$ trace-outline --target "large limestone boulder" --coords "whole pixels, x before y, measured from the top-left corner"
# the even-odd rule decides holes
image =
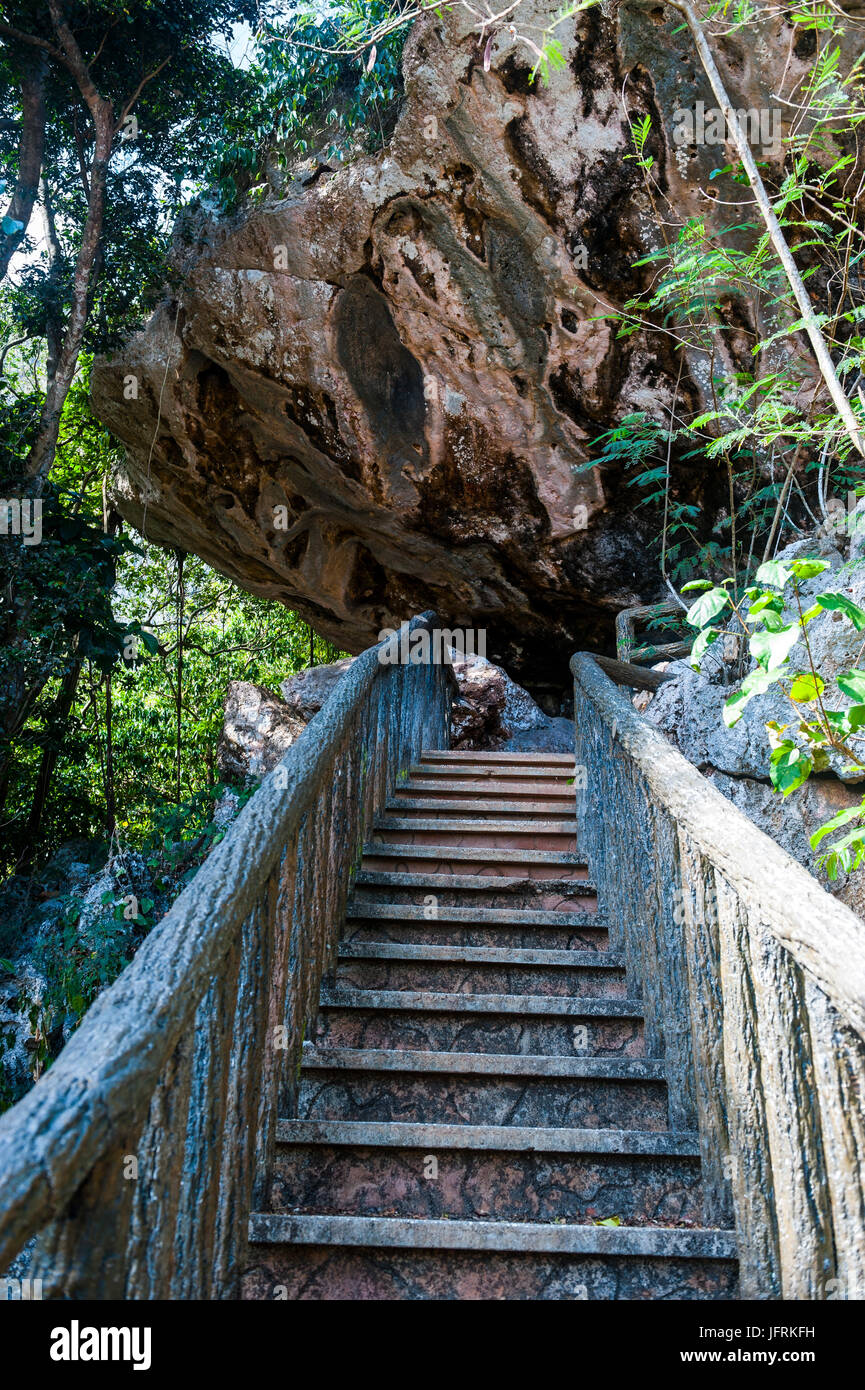
[[[293,675],[280,685],[280,691],[287,708],[299,719],[307,723],[321,708],[352,663],[351,657],[331,663],[308,668]]]
[[[243,782],[249,777],[260,778],[273,769],[306,726],[306,720],[297,716],[292,709],[266,688],[250,682],[230,681],[227,691],[223,727],[217,749],[217,760],[221,775],[228,781]]]
[[[497,30],[486,71],[468,7],[427,15],[411,32],[404,54],[405,100],[393,135],[383,152],[291,183],[228,221],[191,213],[178,229],[173,259],[178,288],[140,333],[93,373],[94,400],[100,416],[128,446],[128,461],[114,492],[121,513],[155,540],[189,549],[254,592],[283,601],[348,651],[358,652],[411,614],[434,608],[448,626],[487,628],[489,656],[528,684],[567,686],[566,661],[575,648],[607,649],[615,611],[658,596],[655,525],[627,485],[622,463],[594,466],[596,437],[635,410],[662,422],[710,404],[711,376],[727,367],[754,367],[750,345],[772,331],[761,305],[732,303],[718,360],[673,352],[672,337],[642,329],[622,338],[603,315],[649,285],[654,269],[634,263],[661,245],[643,174],[633,159],[628,123],[651,118],[654,175],[672,222],[702,216],[711,232],[728,223],[742,187],[715,171],[729,161],[723,148],[676,142],[678,114],[714,102],[678,13],[659,5],[594,6],[556,29],[566,63],[547,83],[529,80],[533,57],[505,23]],[[716,50],[738,107],[799,116],[771,94],[793,90],[806,73],[807,55],[779,10],[748,45],[735,33],[717,38]],[[700,505],[708,527],[725,489],[673,452],[675,495]],[[759,366],[811,376],[787,343],[773,345]],[[553,6],[529,0],[520,8],[520,28],[549,24]]]

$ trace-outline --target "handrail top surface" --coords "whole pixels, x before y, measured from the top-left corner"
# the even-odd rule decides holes
[[[97,997],[59,1056],[34,1087],[0,1118],[0,1217],[14,1227],[26,1222],[36,1211],[55,1212],[68,1200],[87,1171],[132,1125],[152,1091],[185,1026],[190,1026],[200,1001],[214,979],[240,925],[254,907],[282,849],[320,795],[330,760],[338,751],[348,721],[359,710],[377,678],[390,668],[377,657],[381,642],[359,654],[320,711],[259,786],[231,826],[113,984]],[[434,626],[437,615],[430,610],[410,620],[410,631]],[[4,1242],[0,1237],[0,1270]]]
[[[827,892],[813,875],[708,781],[621,693],[588,651],[575,653],[569,665],[576,682],[592,702],[614,738],[633,759],[661,807],[681,826],[749,908],[818,984],[861,1037],[865,1037],[865,923],[854,911]]]

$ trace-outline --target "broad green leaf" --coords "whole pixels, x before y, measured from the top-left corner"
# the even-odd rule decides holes
[[[700,659],[709,646],[716,640],[719,634],[718,629],[707,627],[701,630],[695,640],[690,653],[689,662],[694,669],[698,669]]]
[[[850,732],[856,732],[865,726],[865,702],[851,706],[846,712],[846,723],[847,727]]]
[[[837,683],[842,693],[852,699],[860,702],[865,701],[865,671],[855,668],[836,677]]]
[[[812,770],[813,762],[794,743],[786,741],[772,752],[770,760],[770,778],[775,789],[786,796],[806,781]]]
[[[739,691],[727,699],[724,706],[723,717],[726,727],[733,727],[741,717],[745,706],[751,699],[767,690],[787,673],[782,669],[765,670],[761,668],[747,675]]]
[[[713,586],[711,581],[705,580],[693,580],[682,586],[682,592],[712,589]]]
[[[830,611],[837,611],[843,613],[851,622],[857,631],[865,630],[865,612],[848,597],[843,594],[835,592],[827,592],[817,596],[817,602],[821,608]]]
[[[793,561],[791,567],[796,578],[803,580],[813,577],[829,568],[828,562],[818,559],[808,558],[810,559],[798,560]]]
[[[752,654],[765,669],[780,667],[786,660],[800,636],[800,628],[798,623],[793,623],[775,631],[766,630],[753,634],[750,639],[750,649]]]
[[[730,602],[730,597],[726,591],[719,587],[713,587],[696,600],[686,615],[686,620],[689,625],[700,628],[704,627],[720,614]]]
[[[771,593],[764,593],[752,603],[749,609],[749,615],[759,615],[764,609],[771,608],[777,612],[783,612],[783,602],[779,596]]]
[[[767,561],[760,566],[755,576],[758,582],[779,589],[784,589],[791,578],[791,571],[777,561]]]
[[[810,836],[810,845],[815,850],[826,835],[860,817],[865,816],[865,799],[860,805],[846,808],[826,822]]]
[[[796,675],[793,680],[789,694],[792,700],[798,703],[810,703],[816,701],[823,693],[825,689],[825,683],[821,677],[810,672],[804,672]]]

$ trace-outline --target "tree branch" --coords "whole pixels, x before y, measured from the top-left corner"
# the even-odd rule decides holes
[[[29,224],[36,198],[43,159],[46,119],[45,92],[46,61],[41,53],[33,66],[21,79],[22,126],[19,141],[18,172],[15,188],[6,211],[6,217],[22,224],[21,230],[0,237],[0,280],[6,275],[11,258]]]
[[[732,105],[700,22],[689,0],[665,0],[685,17],[704,70],[723,113],[771,239],[801,313],[804,326],[815,354],[822,376],[848,436],[860,455],[865,458],[865,438],[838,376],[826,343],[817,324],[811,303],[799,271],[775,214],[766,189],[735,111]]]

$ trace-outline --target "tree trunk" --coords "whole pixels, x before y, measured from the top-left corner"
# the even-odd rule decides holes
[[[108,670],[105,675],[106,709],[106,747],[105,770],[106,826],[106,832],[110,841],[116,826],[116,803],[114,778],[113,731],[112,676]]]
[[[0,236],[0,280],[7,274],[9,263],[29,224],[36,199],[43,160],[46,114],[44,89],[45,85],[46,63],[43,55],[39,55],[21,81],[21,101],[23,118],[19,144],[18,175],[13,193],[4,216],[23,225],[21,231]]]
[[[72,301],[66,332],[53,377],[49,382],[36,437],[25,464],[26,475],[41,480],[49,473],[55,456],[62,411],[74,377],[89,311],[92,277],[100,246],[104,216],[107,173],[115,129],[112,105],[100,99],[95,107],[95,147],[90,173],[90,194],[86,219],[73,276]]]
[[[73,661],[63,680],[51,717],[53,727],[51,740],[44,747],[30,811],[24,833],[24,846],[18,865],[19,871],[29,866],[34,857],[41,828],[41,824],[54,770],[60,753],[59,731],[67,722],[75,697],[82,669],[82,661],[76,657]]]

